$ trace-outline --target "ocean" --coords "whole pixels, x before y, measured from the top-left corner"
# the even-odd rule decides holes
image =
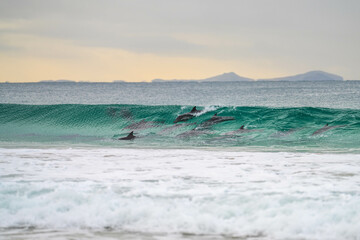
[[[360,81],[343,81],[323,82],[312,81],[308,82],[289,82],[127,83],[0,83],[0,238],[8,239],[217,239],[360,239],[360,105]],[[131,140],[119,140],[127,137],[132,131],[135,138]],[[195,106],[198,111],[189,114]]]

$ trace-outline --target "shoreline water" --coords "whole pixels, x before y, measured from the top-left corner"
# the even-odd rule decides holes
[[[171,146],[167,147],[161,146],[145,146],[129,145],[125,146],[121,145],[103,146],[96,145],[76,144],[71,145],[57,144],[56,143],[52,144],[26,143],[22,144],[16,143],[0,143],[0,152],[2,148],[3,149],[39,149],[37,150],[46,149],[53,149],[57,150],[62,149],[64,150],[69,149],[82,149],[86,150],[97,149],[106,149],[111,150],[122,149],[145,150],[188,150],[194,150],[212,152],[236,152],[253,153],[251,152],[260,153],[293,153],[326,154],[332,154],[336,155],[347,154],[353,154],[355,155],[360,154],[360,149],[316,149],[302,148],[304,149],[296,148],[284,148],[283,146],[278,148],[266,148],[259,146],[250,147],[248,146],[226,147],[220,147],[205,146],[201,147],[177,146],[178,147]]]
[[[125,236],[135,239],[160,239],[169,236],[180,239],[207,239],[208,235],[216,239],[238,238],[249,239],[287,239],[295,237],[297,239],[355,239],[360,237],[360,232],[355,223],[360,221],[360,213],[357,207],[360,203],[360,154],[325,154],[286,152],[251,152],[209,151],[196,149],[111,149],[107,148],[29,149],[2,149],[0,151],[0,167],[5,170],[1,173],[0,196],[1,225],[3,235],[14,228],[14,239],[43,239],[50,237],[46,232],[52,230],[61,232],[50,236],[57,239],[66,239],[70,236],[93,237],[97,239],[118,238]],[[27,228],[33,229],[35,236],[20,237]],[[84,230],[83,235],[76,235],[79,229]]]
[[[229,236],[223,234],[219,235],[209,234],[175,233],[177,234],[165,233],[159,233],[127,232],[120,232],[109,229],[101,230],[88,230],[82,229],[71,231],[52,229],[0,229],[0,237],[2,236],[9,240],[25,240],[42,239],[46,240],[49,239],[53,240],[74,239],[80,240],[85,239],[96,239],[103,240],[117,239],[136,240],[140,239],[145,240],[158,240],[162,239],[185,240],[255,240],[267,240],[274,239],[262,235],[261,233],[252,235],[236,236],[229,235]]]

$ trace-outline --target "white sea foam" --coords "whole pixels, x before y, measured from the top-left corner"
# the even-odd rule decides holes
[[[205,114],[205,113],[217,110],[219,108],[218,106],[210,105],[206,105],[202,111],[196,114],[198,116]]]
[[[120,233],[133,232],[149,234],[174,234],[185,233],[235,237],[254,236],[271,239],[360,239],[360,203],[360,155],[354,154],[275,153],[207,151],[203,150],[107,149],[79,149],[0,149],[0,228],[7,229],[32,226],[36,228],[69,231],[81,229],[99,229],[110,228]]]

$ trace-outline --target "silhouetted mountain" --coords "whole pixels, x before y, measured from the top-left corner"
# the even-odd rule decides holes
[[[233,72],[228,72],[230,73],[226,73],[212,77],[204,79],[194,80],[183,80],[175,79],[171,80],[155,79],[151,81],[153,82],[189,82],[193,81],[198,82],[229,82],[248,81],[253,81],[253,79],[242,77]]]
[[[266,79],[259,79],[256,81],[342,81],[343,79],[342,77],[337,75],[328,73],[323,71],[311,71],[306,73],[290,76],[282,77],[278,78]]]

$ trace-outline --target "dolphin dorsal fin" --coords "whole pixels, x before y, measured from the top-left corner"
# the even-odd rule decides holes
[[[212,116],[217,116],[217,113],[216,113]]]
[[[328,124],[327,122],[325,126],[328,126]]]
[[[191,113],[198,111],[197,110],[195,105],[191,111]]]
[[[244,125],[243,124],[240,128],[240,129],[244,129]]]
[[[131,136],[133,136],[133,130],[129,135],[128,133],[128,137]]]

